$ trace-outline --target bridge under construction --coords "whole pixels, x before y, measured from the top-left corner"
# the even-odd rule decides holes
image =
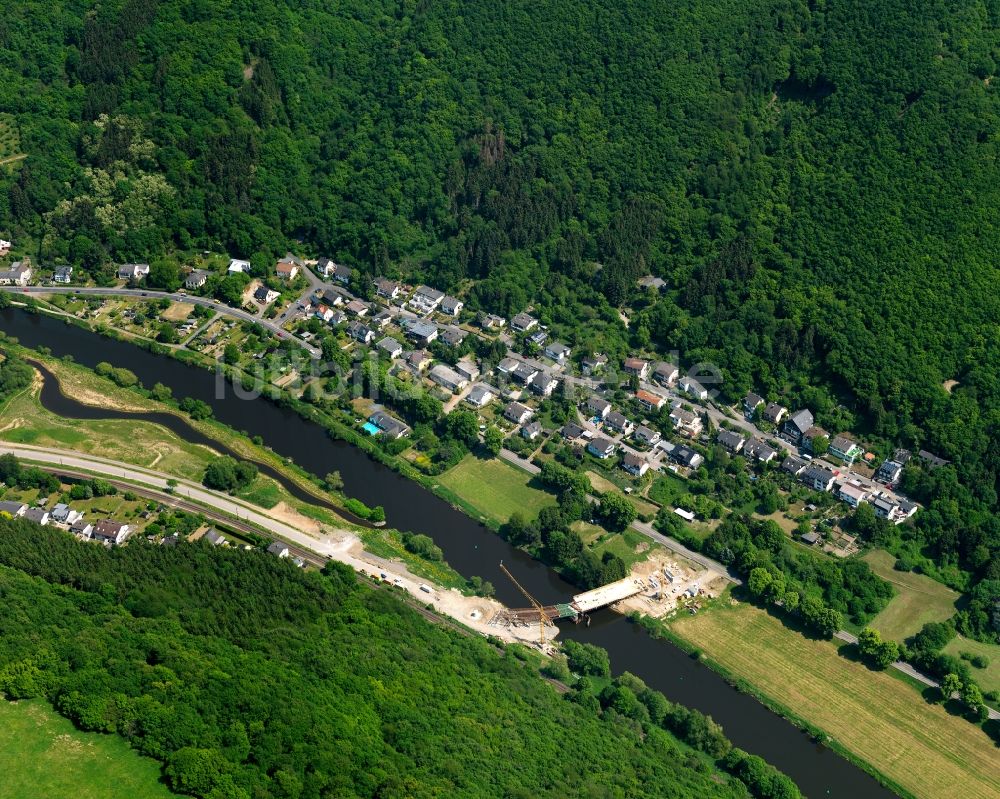
[[[565,619],[577,622],[585,618],[592,612],[642,593],[648,586],[642,578],[631,576],[574,596],[569,602],[545,606],[540,605],[528,608],[506,608],[495,615],[490,624],[507,627],[512,626],[533,625]]]

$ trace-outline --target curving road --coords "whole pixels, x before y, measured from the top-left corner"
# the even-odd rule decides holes
[[[178,292],[168,292],[142,288],[116,288],[61,286],[9,286],[0,286],[0,290],[11,294],[24,295],[69,294],[84,296],[98,296],[161,299],[184,302],[212,309],[217,313],[238,320],[260,325],[282,340],[291,340],[315,358],[320,357],[320,350],[298,337],[281,328],[280,320],[268,320],[209,298]]]

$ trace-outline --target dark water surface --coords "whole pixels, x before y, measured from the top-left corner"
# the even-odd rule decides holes
[[[188,396],[208,402],[219,420],[251,435],[258,435],[277,453],[318,476],[338,469],[345,483],[345,493],[373,506],[383,505],[389,526],[429,535],[441,547],[448,562],[464,576],[478,575],[494,583],[499,600],[514,606],[525,605],[523,597],[497,567],[502,559],[524,586],[544,604],[566,600],[578,591],[545,566],[509,545],[489,529],[460,512],[414,481],[404,478],[346,442],[331,440],[322,428],[265,399],[240,400],[228,389],[224,398],[216,398],[216,376],[199,368],[70,326],[60,320],[13,309],[0,310],[0,328],[29,347],[47,346],[57,357],[67,355],[90,367],[103,360],[133,371],[146,387],[158,381],[170,387],[177,398]],[[631,671],[670,699],[709,714],[720,723],[735,745],[762,757],[789,775],[808,797],[841,797],[853,799],[887,799],[894,795],[860,769],[824,747],[750,697],[732,688],[721,677],[668,642],[652,639],[644,630],[606,609],[595,614],[589,627],[567,624],[561,628],[564,637],[600,645],[609,651],[615,672]],[[47,391],[45,406],[71,417],[95,412],[58,393]],[[179,434],[194,441],[194,431],[189,428]],[[170,426],[183,425],[183,421],[171,416]],[[157,422],[164,414],[150,414]]]

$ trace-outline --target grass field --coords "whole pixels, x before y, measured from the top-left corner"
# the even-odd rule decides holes
[[[789,629],[763,611],[743,603],[713,608],[696,616],[683,616],[670,626],[674,632],[707,654],[711,659],[811,725],[828,733],[838,744],[920,799],[996,799],[1000,794],[1000,758],[996,745],[977,727],[934,704],[928,704],[909,684],[884,672],[875,672],[838,654],[834,643],[809,639]]]
[[[123,796],[132,799],[169,799],[176,796],[160,782],[160,765],[154,760],[140,756],[118,737],[77,731],[69,721],[59,716],[46,705],[37,701],[13,703],[0,700],[0,796],[6,799],[118,799]]]
[[[959,636],[956,636],[944,649],[945,653],[959,658],[962,653],[968,653],[974,656],[980,655],[988,659],[989,665],[984,669],[977,668],[969,664],[976,681],[984,691],[1000,690],[1000,645],[982,643]]]
[[[897,593],[886,608],[874,618],[870,626],[878,630],[885,637],[899,642],[918,632],[925,623],[944,621],[953,615],[959,594],[929,577],[909,572],[896,571],[893,567],[895,557],[881,549],[865,554],[864,559],[875,573],[892,584]]]
[[[482,459],[470,454],[452,468],[439,477],[439,483],[484,515],[498,522],[506,522],[515,511],[520,511],[528,518],[534,518],[543,506],[555,504],[555,496],[529,485],[532,476],[499,459]]]
[[[654,516],[658,510],[657,506],[639,497],[635,494],[625,494],[621,487],[611,480],[604,476],[592,470],[588,470],[586,474],[594,491],[598,493],[615,492],[625,496],[635,507],[638,513],[643,515]]]

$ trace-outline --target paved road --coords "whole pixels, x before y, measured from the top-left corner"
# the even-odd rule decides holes
[[[724,565],[702,554],[690,549],[679,542],[657,531],[651,524],[636,520],[632,523],[631,528],[653,541],[665,547],[671,551],[705,568],[717,572],[734,584],[740,585],[744,582],[739,576],[733,573]],[[539,467],[507,449],[502,449],[499,454],[502,459],[526,471],[534,476],[540,473]],[[599,501],[597,497],[588,494],[588,499],[594,502]]]
[[[285,330],[274,320],[259,318],[255,315],[208,298],[177,292],[167,292],[143,289],[60,286],[0,286],[0,290],[10,293],[24,295],[69,294],[85,296],[110,296],[139,298],[166,299],[185,302],[209,308],[225,316],[239,320],[261,325],[279,338],[291,340],[315,358],[320,356],[320,350]]]

